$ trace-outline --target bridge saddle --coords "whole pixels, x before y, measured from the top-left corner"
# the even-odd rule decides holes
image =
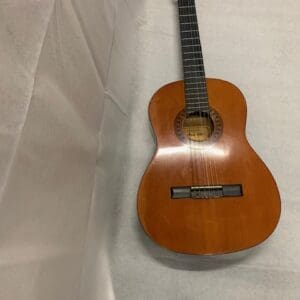
[[[199,199],[222,198],[223,197],[239,197],[243,196],[243,190],[241,184],[235,184],[231,185],[215,185],[201,186],[179,187],[171,187],[171,195],[172,199],[182,199],[186,198]]]

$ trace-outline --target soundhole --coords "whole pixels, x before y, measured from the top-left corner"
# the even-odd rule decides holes
[[[198,142],[202,142],[208,140],[211,136],[213,132],[214,128],[213,122],[208,114],[202,115],[193,115],[185,118],[183,121],[182,129],[185,135],[192,141]]]
[[[180,112],[177,116],[175,120],[175,132],[178,138],[183,142],[188,144],[192,146],[205,146],[210,144],[217,140],[221,136],[222,132],[223,126],[222,120],[219,114],[212,108],[209,113],[204,114],[202,113],[198,113],[191,115],[187,116],[184,110]]]

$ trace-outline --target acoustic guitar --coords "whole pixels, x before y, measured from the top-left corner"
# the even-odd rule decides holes
[[[255,246],[267,239],[275,229],[279,220],[281,208],[279,192],[271,173],[249,144],[245,135],[246,113],[246,103],[243,95],[237,87],[227,81],[216,79],[206,79],[194,0],[178,0],[184,80],[167,84],[155,93],[149,105],[149,115],[157,142],[156,152],[141,181],[138,193],[138,215],[145,232],[160,246],[179,253],[209,255],[230,253]]]

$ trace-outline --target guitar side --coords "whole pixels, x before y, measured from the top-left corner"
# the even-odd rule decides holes
[[[176,133],[175,126],[176,117],[184,108],[184,90],[182,81],[174,82],[163,87],[154,95],[149,106],[149,114],[152,126],[157,139],[157,150],[142,179],[138,194],[138,213],[140,221],[146,233],[158,244],[173,251],[190,254],[201,254],[205,255],[230,253],[252,247],[264,241],[274,230],[278,222],[280,214],[280,196],[275,182],[269,170],[248,143],[245,135],[246,113],[246,104],[242,93],[233,85],[225,81],[214,79],[207,79],[207,86],[210,105],[219,115],[222,121],[222,132],[219,137],[208,146],[201,149],[195,148],[181,140]],[[243,195],[239,197],[234,197],[203,199],[173,199],[171,193],[171,187],[182,186],[200,186],[227,185],[239,183],[243,188]]]

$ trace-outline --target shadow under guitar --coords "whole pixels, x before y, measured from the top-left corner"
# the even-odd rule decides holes
[[[229,267],[229,266],[244,262],[257,255],[262,250],[262,246],[258,246],[245,250],[229,254],[208,256],[204,255],[192,255],[177,253],[166,249],[159,246],[153,242],[143,230],[138,220],[135,224],[137,236],[142,246],[145,250],[153,259],[162,264],[170,268],[179,270],[200,271],[204,271],[222,269]]]

